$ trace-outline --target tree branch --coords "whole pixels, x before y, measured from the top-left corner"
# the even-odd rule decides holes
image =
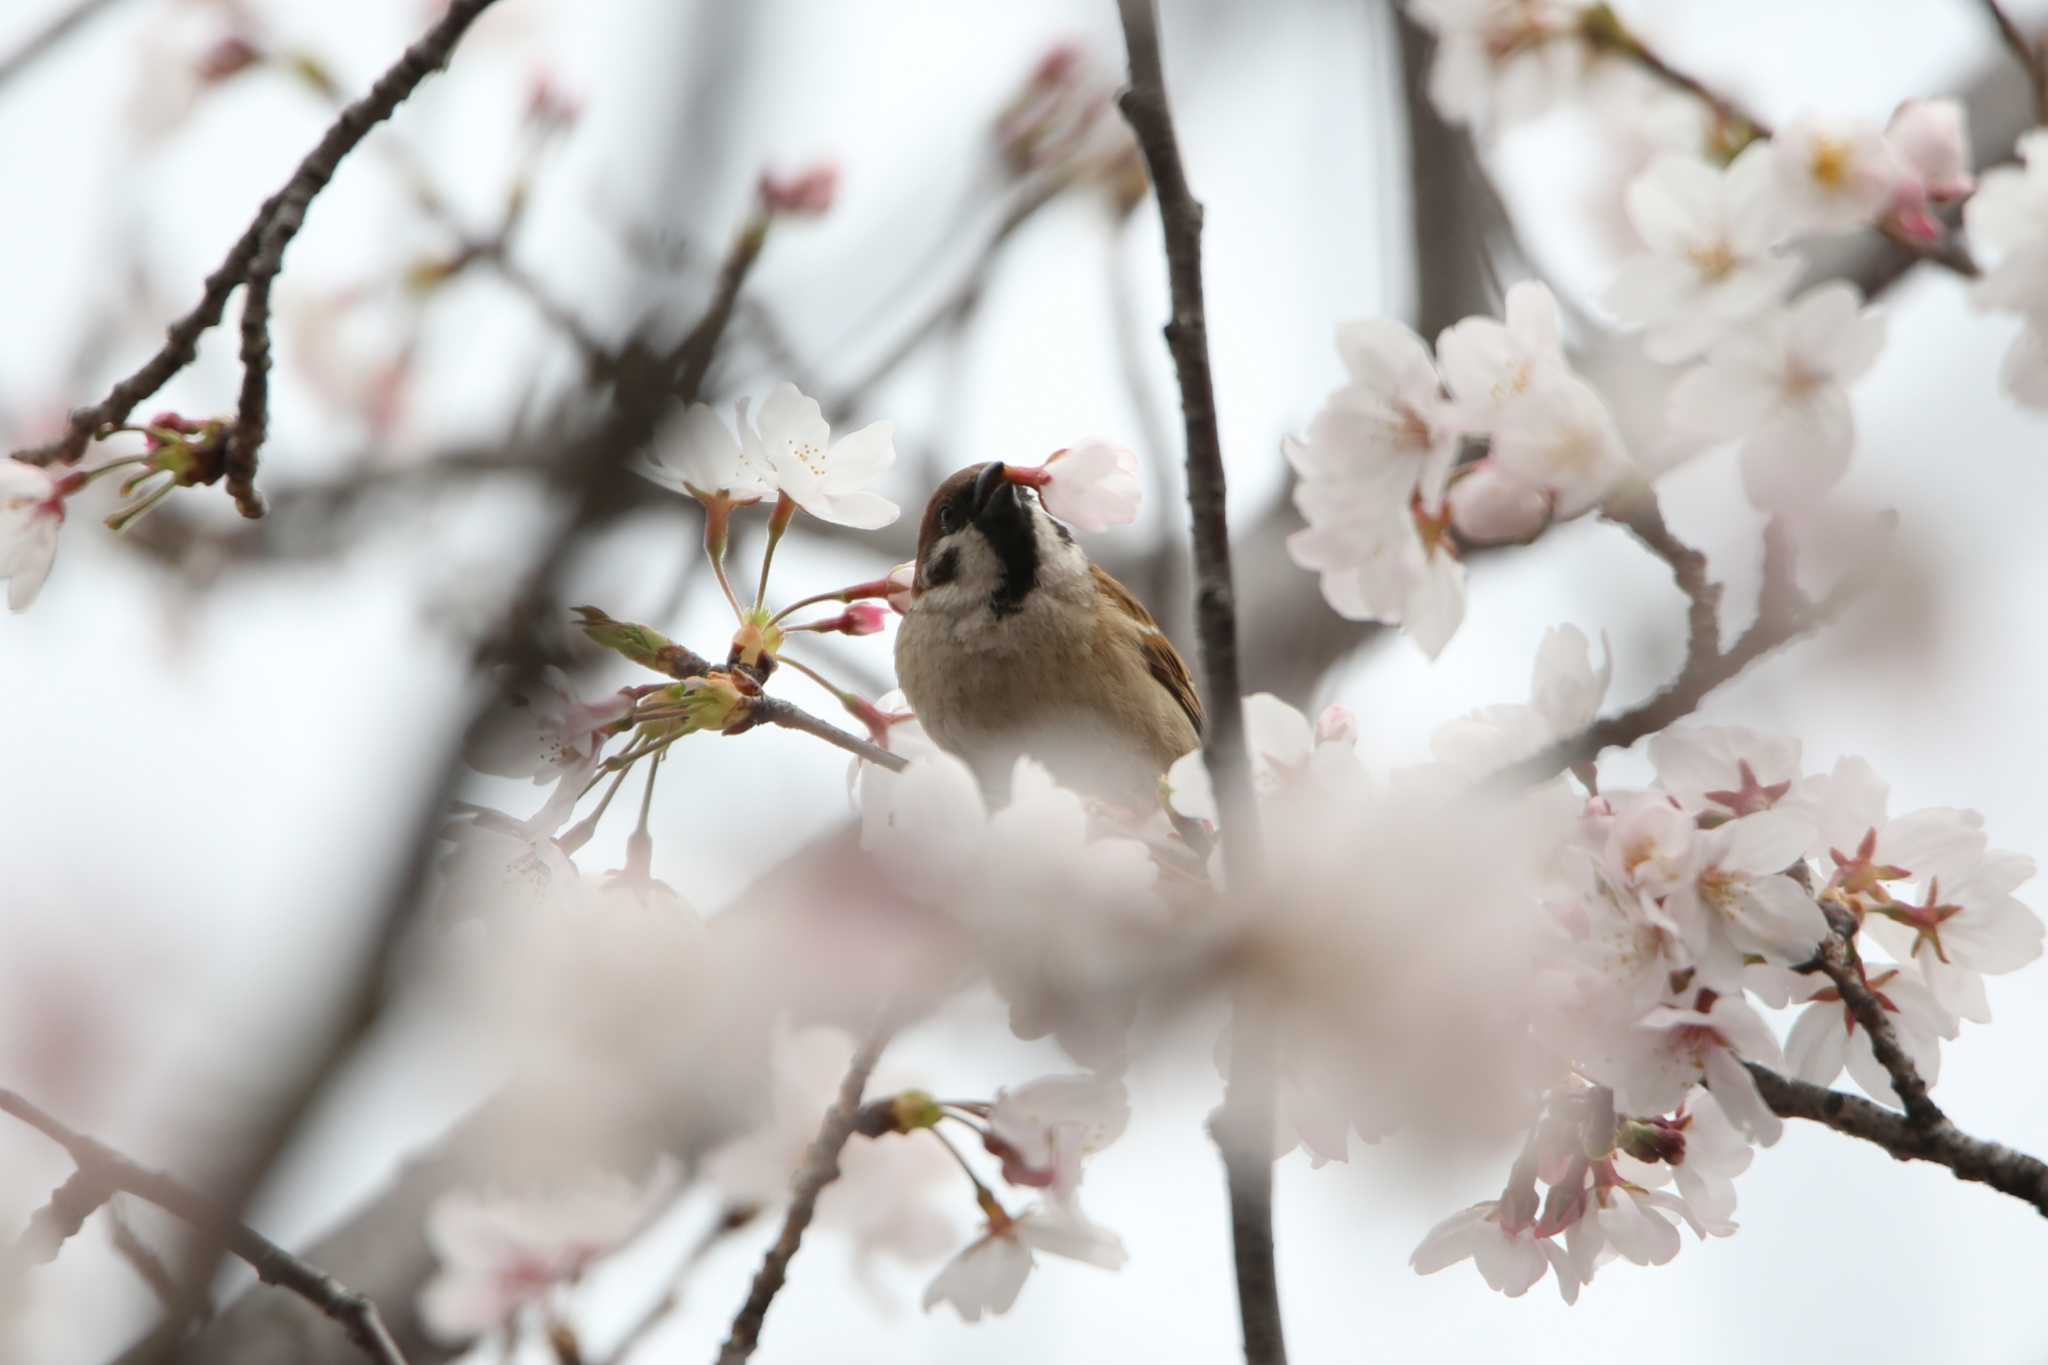
[[[1188,185],[1165,88],[1154,0],[1120,0],[1120,17],[1128,48],[1130,85],[1118,102],[1143,152],[1161,214],[1172,311],[1164,333],[1181,389],[1196,588],[1196,626],[1209,712],[1202,756],[1220,800],[1222,844],[1231,882],[1240,892],[1259,883],[1262,866],[1260,835],[1243,723],[1241,672],[1227,514],[1227,491],[1207,342],[1201,247],[1203,209]],[[1271,1209],[1274,1045],[1269,1028],[1247,1001],[1240,1000],[1233,1020],[1224,1107],[1213,1130],[1223,1152],[1229,1196],[1240,1316],[1249,1365],[1283,1365],[1287,1357],[1278,1293]]]
[[[1841,911],[1827,909],[1832,930],[1821,946],[1815,962],[1834,984],[1857,1024],[1867,1031],[1876,1060],[1885,1069],[1902,1104],[1909,1126],[1925,1129],[1946,1122],[1945,1114],[1931,1098],[1928,1085],[1900,1044],[1885,1007],[1868,984],[1854,941],[1856,926],[1852,917]]]
[[[2027,38],[2000,0],[1981,0],[1983,6],[1998,29],[2002,39],[2018,60],[2034,92],[2036,117],[2038,122],[2048,125],[2048,55]]]
[[[1765,1103],[1780,1117],[1811,1121],[1881,1147],[1900,1161],[1924,1161],[1948,1167],[1958,1180],[1981,1183],[2026,1202],[2048,1218],[2048,1163],[1997,1143],[1966,1135],[1944,1117],[1928,1124],[1916,1124],[1907,1116],[1866,1099],[1787,1077],[1754,1063],[1745,1063]]]
[[[825,1188],[840,1175],[839,1156],[855,1129],[865,1088],[891,1032],[887,1024],[877,1027],[857,1051],[794,1184],[791,1201],[780,1234],[767,1253],[718,1356],[716,1365],[745,1365],[757,1347],[767,1312],[786,1281],[788,1268],[815,1213],[817,1201]]]
[[[144,1199],[223,1241],[233,1253],[251,1266],[262,1281],[295,1293],[342,1326],[365,1354],[382,1365],[405,1365],[405,1359],[387,1329],[375,1304],[231,1217],[218,1205],[169,1176],[146,1169],[88,1136],[78,1133],[15,1092],[0,1089],[0,1110],[35,1128],[65,1148],[78,1168],[67,1187],[82,1181],[101,1192],[94,1208],[117,1189]]]
[[[218,268],[206,278],[199,304],[169,326],[165,343],[145,364],[117,383],[98,403],[72,411],[64,436],[44,445],[14,452],[14,457],[34,463],[75,462],[102,427],[124,422],[136,407],[196,359],[199,338],[221,320],[230,293],[260,272],[266,275],[263,294],[312,199],[328,185],[343,159],[432,73],[446,62],[458,40],[480,14],[497,0],[452,0],[442,18],[383,74],[364,97],[344,110],[279,191],[265,201]],[[244,325],[267,327],[267,296],[255,310],[245,310]],[[245,449],[238,457],[253,473],[254,449]],[[273,240],[270,229],[281,221],[285,223]],[[267,331],[260,350],[268,357]],[[245,334],[244,355],[252,349]]]
[[[1812,601],[1797,587],[1789,531],[1775,520],[1765,529],[1764,568],[1755,621],[1725,652],[1718,645],[1718,585],[1706,580],[1704,558],[1671,536],[1658,515],[1653,522],[1642,512],[1619,508],[1608,515],[1628,526],[1653,552],[1666,559],[1688,601],[1689,638],[1686,660],[1674,681],[1643,704],[1600,721],[1579,734],[1559,741],[1495,774],[1496,783],[1519,786],[1544,781],[1567,769],[1595,760],[1607,747],[1625,748],[1695,712],[1710,692],[1731,680],[1769,652],[1830,621],[1866,586],[1855,576],[1847,577],[1821,601]]]
[[[15,78],[57,46],[74,31],[113,7],[120,0],[79,0],[68,9],[60,13],[33,33],[8,55],[0,58],[0,87]]]

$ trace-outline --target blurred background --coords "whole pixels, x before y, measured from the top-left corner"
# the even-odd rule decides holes
[[[792,378],[847,426],[893,420],[901,459],[881,490],[914,511],[945,472],[981,458],[1030,463],[1089,434],[1137,448],[1148,480],[1144,515],[1090,547],[1150,602],[1191,655],[1177,397],[1158,327],[1167,310],[1157,215],[1112,177],[1019,168],[997,133],[1003,109],[1062,44],[1111,92],[1124,62],[1113,5],[504,0],[319,198],[278,282],[266,520],[242,522],[224,498],[182,494],[117,539],[75,514],[42,600],[0,627],[0,1080],[136,1157],[202,1182],[338,1020],[451,739],[476,703],[475,651],[552,528],[547,480],[448,452],[487,448],[575,393],[582,367],[561,312],[605,345],[694,321],[762,172],[838,166],[831,212],[774,230],[710,381],[721,400]],[[1437,722],[1523,693],[1542,632],[1565,621],[1612,642],[1615,706],[1655,691],[1683,657],[1685,614],[1667,573],[1615,527],[1588,520],[1474,563],[1467,623],[1433,664],[1404,639],[1337,619],[1280,547],[1293,522],[1280,447],[1342,378],[1331,336],[1341,320],[1392,315],[1432,334],[1537,272],[1589,315],[1629,238],[1619,194],[1660,133],[1587,101],[1474,148],[1407,93],[1423,54],[1384,0],[1166,1],[1164,51],[1192,184],[1205,203],[1210,326],[1253,687],[1354,708],[1374,763],[1418,758]],[[1418,1279],[1405,1257],[1436,1219],[1499,1188],[1502,1152],[1457,1161],[1398,1138],[1316,1171],[1297,1153],[1277,1169],[1281,1284],[1297,1361],[1590,1358],[2048,1360],[2048,1305],[2035,1293],[2048,1236],[2025,1205],[1800,1124],[1739,1182],[1741,1231],[1651,1271],[1615,1264],[1568,1310],[1545,1284],[1519,1302],[1488,1293],[1468,1267]],[[0,67],[0,426],[10,447],[41,439],[140,360],[324,126],[435,16],[421,1],[104,0],[44,55]],[[1891,345],[1856,395],[1861,446],[1815,543],[1851,538],[1887,508],[1900,518],[1878,600],[1713,694],[1704,717],[1799,735],[1812,770],[1861,753],[1891,780],[1894,811],[1944,803],[1982,809],[1995,845],[2048,853],[2042,747],[2044,427],[1997,388],[2013,321],[1975,313],[1956,278],[1846,247],[1823,262],[1883,285]],[[1133,1074],[1134,1129],[1092,1167],[1089,1211],[1125,1238],[1126,1269],[1042,1268],[1009,1315],[971,1327],[915,1307],[928,1269],[883,1266],[864,1289],[821,1233],[768,1324],[763,1361],[1238,1359],[1223,1185],[1201,1123],[1219,1090],[1196,1028]],[[2024,127],[2025,85],[1979,5],[1962,0],[1737,0],[1677,7],[1616,5],[1661,51],[1775,121],[1811,110],[1883,120],[1908,95],[1967,94],[1983,161]],[[294,1246],[350,1215],[493,1088],[490,1030],[430,991],[400,992],[291,1144],[251,1217]],[[710,914],[847,815],[846,756],[792,731],[693,741],[654,799],[655,873]],[[578,548],[558,592],[715,653],[728,628],[700,558],[696,507],[652,488]],[[2048,1151],[2048,981],[2039,966],[1990,983],[1997,1023],[1946,1049],[1939,1095],[1966,1130]],[[93,1225],[0,1316],[0,1357],[39,1362],[107,1360],[154,1322],[158,1307]],[[992,996],[973,992],[893,1049],[884,1074],[940,1092],[980,1094],[1066,1065],[1052,1045],[1015,1043]],[[1730,585],[1724,627],[1740,629],[1757,576],[1757,525],[1725,450],[1690,460],[1660,484],[1668,516]],[[572,1301],[590,1340],[610,1341],[716,1211],[697,1191]],[[641,1358],[708,1358],[772,1233],[765,1223],[722,1242]],[[776,561],[783,592],[870,579],[911,554],[916,517],[874,534],[799,524]],[[0,1226],[19,1228],[68,1169],[50,1143],[0,1127]],[[231,324],[145,411],[225,412],[239,379]],[[870,697],[892,686],[888,637],[826,641],[819,658]],[[69,0],[13,0],[0,15],[0,55],[75,8]],[[463,794],[523,816],[539,793],[479,778]],[[585,867],[623,863],[625,822],[601,828]],[[524,205],[501,253],[462,251],[496,239],[515,190]],[[586,691],[630,680],[583,653]],[[829,715],[831,698],[791,678],[789,696]],[[757,553],[760,518],[741,527],[737,563]],[[2014,2],[2013,15],[2038,31],[2048,4]]]

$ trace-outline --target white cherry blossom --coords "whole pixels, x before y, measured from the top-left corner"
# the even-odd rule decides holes
[[[1350,379],[1333,393],[1311,423],[1305,441],[1287,441],[1283,450],[1305,484],[1319,486],[1319,498],[1361,498],[1374,503],[1403,502],[1418,489],[1426,503],[1440,500],[1457,448],[1461,429],[1458,411],[1444,392],[1441,379],[1425,342],[1407,327],[1381,318],[1344,323],[1337,331],[1337,347]]]
[[[901,514],[897,505],[866,488],[896,461],[892,424],[880,421],[834,440],[819,404],[785,381],[770,392],[750,425],[743,417],[739,440],[748,467],[769,470],[778,491],[821,520],[859,529],[873,529],[890,524]]]
[[[964,1249],[938,1273],[927,1289],[922,1303],[927,1312],[944,1302],[950,1304],[965,1322],[977,1322],[984,1314],[999,1315],[1011,1308],[1036,1262],[1034,1252],[1042,1252],[1116,1271],[1127,1261],[1127,1254],[1117,1234],[1088,1220],[1075,1203],[1055,1201],[1038,1205],[1013,1217],[991,1209],[991,1222],[982,1236]]]
[[[1859,120],[1827,120],[1809,116],[1793,120],[1768,142],[1772,161],[1773,185],[1784,220],[1798,231],[1843,232],[1874,223],[1889,206],[1901,171],[1883,130],[1873,123]]]
[[[1645,252],[1624,265],[1609,291],[1608,302],[1624,324],[1647,328],[1643,347],[1650,358],[1666,364],[1694,357],[1783,297],[1799,273],[1798,260],[1776,249],[1789,233],[1774,192],[1773,154],[1766,143],[1753,144],[1723,170],[1698,157],[1671,153],[1660,156],[1628,187],[1628,214],[1645,247]]]
[[[1741,458],[1744,486],[1752,502],[1767,511],[1795,510],[1811,504],[1836,483],[1848,467],[1856,433],[1847,388],[1872,368],[1885,340],[1885,324],[1881,315],[1861,307],[1861,297],[1852,285],[1836,282],[1814,288],[1787,308],[1770,311],[1744,331],[1717,342],[1705,363],[1680,382],[1671,397],[1673,424],[1720,439],[1742,439]]]
[[[1121,1136],[1128,1124],[1131,1110],[1123,1083],[1086,1075],[1061,1075],[1041,1078],[1016,1088],[999,1090],[989,1113],[990,1130],[1005,1148],[1005,1177],[1013,1182],[1052,1187],[1057,1194],[1072,1194],[1064,1182],[1078,1178],[1079,1159],[1096,1154]]]
[[[587,764],[603,740],[602,731],[624,718],[632,708],[632,698],[618,692],[587,702],[579,700],[563,670],[550,664],[532,688],[494,708],[486,722],[465,744],[464,759],[477,771],[505,777],[530,778],[537,783],[551,781]]]
[[[427,1212],[426,1236],[439,1265],[419,1294],[422,1323],[435,1338],[452,1343],[468,1342],[508,1322],[522,1308],[581,1276],[592,1264],[629,1243],[674,1197],[679,1173],[673,1162],[664,1159],[638,1184],[615,1174],[595,1173],[580,1183],[553,1189],[518,1192],[453,1191],[441,1196]]]
[[[1830,1085],[1843,1070],[1873,1099],[1896,1106],[1900,1103],[1887,1071],[1876,1057],[1867,1031],[1859,1026],[1837,990],[1823,984],[1790,1029],[1784,1046],[1787,1069],[1795,1078],[1822,1085]],[[1868,968],[1865,981],[1884,1008],[1895,1037],[1923,1080],[1932,1085],[1940,1077],[1940,1040],[1955,1037],[1959,1026],[1908,967]]]
[[[1130,450],[1096,438],[1056,452],[1042,466],[1043,482],[1032,480],[1047,512],[1083,531],[1102,532],[1112,525],[1128,524],[1135,521],[1142,498],[1135,455]]]
[[[1556,517],[1573,517],[1599,503],[1632,468],[1618,428],[1604,400],[1590,384],[1572,375],[1557,375],[1538,383],[1503,404],[1494,424],[1491,460],[1503,471],[1548,494]]]
[[[668,489],[702,499],[723,494],[736,504],[753,503],[776,492],[774,471],[758,460],[707,404],[699,402],[688,406],[672,435],[635,460],[634,469],[644,477]],[[745,407],[741,403],[739,420],[744,431]]]
[[[1466,468],[1452,483],[1446,500],[1453,527],[1462,539],[1482,545],[1518,542],[1532,538],[1548,524],[1553,512],[1553,498],[1545,489],[1523,480],[1491,459],[1483,459]]]
[[[1539,1281],[1551,1264],[1547,1251],[1548,1243],[1534,1235],[1533,1223],[1509,1218],[1501,1201],[1484,1201],[1457,1212],[1433,1227],[1411,1255],[1410,1265],[1418,1274],[1429,1275],[1470,1258],[1489,1287],[1511,1298],[1520,1296]]]
[[[1964,220],[1974,248],[1991,263],[1972,293],[1975,304],[1984,310],[2016,313],[2025,324],[2006,355],[2001,376],[2005,390],[2028,407],[2048,409],[2048,129],[2036,129],[2022,136],[2017,147],[2022,167],[2000,166],[1984,172],[1980,187],[1964,207]]]
[[[1439,44],[1430,73],[1429,94],[1444,119],[1484,128],[1541,114],[1574,88],[1589,63],[1588,47],[1574,32],[1586,5],[1585,0],[1406,0],[1411,17],[1434,32]]]
[[[53,476],[47,469],[11,458],[0,458],[0,579],[7,580],[9,610],[20,612],[32,605],[47,578],[56,553],[59,532],[64,519],[68,479]]]
[[[1437,365],[1468,426],[1479,429],[1492,428],[1508,404],[1537,387],[1569,375],[1557,302],[1549,288],[1539,282],[1523,281],[1509,287],[1504,302],[1504,321],[1482,316],[1469,317],[1443,330],[1436,343]]]
[[[1461,624],[1465,609],[1465,571],[1448,536],[1449,514],[1440,506],[1433,509],[1401,502],[1387,507],[1325,501],[1317,484],[1306,480],[1296,485],[1294,498],[1310,525],[1288,536],[1288,554],[1300,567],[1318,573],[1325,601],[1343,617],[1400,625],[1428,657],[1438,656]]]

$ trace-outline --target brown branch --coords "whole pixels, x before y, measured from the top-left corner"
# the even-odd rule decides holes
[[[1983,6],[1998,29],[2004,42],[2018,60],[2034,92],[2036,117],[2038,122],[2048,125],[2048,55],[2024,34],[2000,0],[1982,0]]]
[[[858,1049],[841,1084],[836,1101],[829,1111],[794,1183],[791,1200],[778,1238],[768,1251],[717,1358],[717,1365],[744,1365],[756,1350],[767,1313],[786,1280],[788,1268],[813,1218],[821,1192],[840,1175],[839,1156],[855,1129],[865,1088],[890,1034],[887,1026],[878,1027]]]
[[[1763,573],[1756,619],[1726,651],[1718,646],[1717,586],[1705,580],[1705,560],[1673,539],[1665,551],[1646,537],[1644,542],[1668,562],[1688,600],[1689,635],[1687,656],[1677,678],[1646,702],[1595,724],[1497,772],[1495,782],[1515,787],[1540,782],[1576,766],[1594,761],[1607,747],[1626,748],[1695,712],[1710,692],[1733,679],[1766,654],[1832,620],[1865,586],[1852,575],[1819,601],[1810,600],[1797,586],[1788,530],[1775,520],[1766,528]],[[1640,538],[1644,531],[1631,523]]]
[[[342,160],[434,71],[443,66],[463,33],[495,0],[452,0],[442,18],[386,71],[363,98],[345,109],[280,190],[267,199],[216,270],[206,277],[200,302],[168,327],[165,343],[146,363],[119,382],[98,403],[72,411],[64,436],[44,445],[15,452],[15,457],[39,464],[77,461],[87,443],[105,426],[124,422],[137,406],[195,360],[200,337],[220,321],[231,293],[262,267],[272,276],[311,199],[329,184]],[[267,233],[281,216],[289,222],[272,244]],[[257,318],[267,327],[267,306],[257,309]],[[253,465],[255,451],[246,449],[239,457]]]
[[[2030,1205],[2048,1217],[2048,1163],[1997,1143],[1965,1134],[1944,1117],[1918,1125],[1907,1116],[1863,1098],[1787,1077],[1756,1064],[1745,1063],[1765,1103],[1780,1117],[1811,1121],[1878,1146],[1900,1161],[1925,1161],[1946,1167],[1960,1180],[1985,1184]]]
[[[77,29],[113,7],[120,0],[80,0],[35,31],[8,55],[0,58],[0,86],[19,76],[29,67],[46,55]]]
[[[0,1088],[0,1110],[38,1130],[66,1149],[78,1168],[68,1185],[83,1181],[103,1191],[93,1208],[116,1189],[140,1197],[223,1241],[234,1254],[249,1264],[264,1283],[275,1285],[300,1296],[343,1327],[365,1354],[382,1365],[405,1365],[405,1359],[384,1324],[375,1304],[231,1217],[219,1205],[167,1175],[144,1168],[92,1138],[76,1132],[17,1093]]]
[[[1945,1115],[1929,1094],[1929,1086],[1899,1042],[1886,1008],[1869,985],[1853,939],[1857,925],[1845,914],[1830,914],[1831,932],[1820,946],[1816,966],[1833,982],[1857,1024],[1867,1031],[1875,1058],[1885,1070],[1903,1106],[1908,1126],[1925,1129],[1946,1122]]]
[[[902,772],[908,765],[902,757],[838,727],[781,698],[764,695],[748,699],[751,724],[770,724],[811,735],[869,762],[873,762],[894,772]]]
[[[1166,92],[1154,0],[1120,0],[1119,11],[1128,50],[1130,83],[1118,103],[1143,152],[1161,214],[1172,311],[1164,333],[1181,389],[1196,588],[1196,627],[1209,708],[1202,758],[1220,798],[1222,843],[1232,882],[1239,890],[1258,884],[1263,864],[1243,721],[1237,621],[1228,530],[1226,484],[1207,342],[1201,247],[1203,208],[1188,185]],[[1226,1168],[1240,1316],[1248,1365],[1283,1365],[1287,1357],[1279,1300],[1272,1225],[1273,1041],[1269,1027],[1243,999],[1235,1012],[1223,1108],[1213,1128]]]

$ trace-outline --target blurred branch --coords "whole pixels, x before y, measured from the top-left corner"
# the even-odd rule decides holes
[[[1495,241],[1513,236],[1506,211],[1483,171],[1468,130],[1445,122],[1428,96],[1428,73],[1437,42],[1399,3],[1391,7],[1397,32],[1407,144],[1411,240],[1415,263],[1414,327],[1423,338],[1432,339],[1457,320],[1491,312],[1499,300],[1492,267]]]
[[[121,0],[78,0],[46,23],[11,52],[0,58],[0,88],[4,86],[59,45],[77,29],[114,7]]]
[[[1867,1099],[1787,1077],[1754,1063],[1745,1063],[1765,1103],[1780,1117],[1811,1121],[1879,1146],[1900,1161],[1925,1161],[1946,1167],[1960,1180],[1985,1184],[2029,1204],[2048,1217],[2048,1164],[2004,1145],[1965,1134],[1944,1116],[1927,1123],[1914,1123],[1909,1117]]]
[[[1863,588],[1859,575],[1849,575],[1818,603],[1808,598],[1797,585],[1789,530],[1775,519],[1765,529],[1763,575],[1754,622],[1725,652],[1718,646],[1718,586],[1705,579],[1705,559],[1669,535],[1662,522],[1639,509],[1612,512],[1669,565],[1688,602],[1689,636],[1686,659],[1677,678],[1645,703],[1597,723],[1575,736],[1559,741],[1494,775],[1502,784],[1521,785],[1543,781],[1567,769],[1594,761],[1606,747],[1625,748],[1695,712],[1708,694],[1772,650],[1832,620]]]
[[[2018,61],[2034,93],[2037,123],[2048,124],[2048,53],[2024,34],[2000,0],[1981,0],[1983,6],[1998,29],[2002,39]]]
[[[338,1323],[367,1356],[383,1365],[406,1365],[373,1300],[351,1290],[228,1215],[221,1207],[169,1176],[146,1169],[88,1136],[78,1133],[15,1092],[0,1089],[0,1110],[36,1129],[65,1148],[77,1166],[73,1181],[85,1181],[101,1192],[99,1203],[116,1191],[128,1192],[161,1208],[224,1242],[233,1254],[249,1264],[262,1282],[283,1288],[303,1298]]]
[[[854,1056],[843,1079],[835,1103],[827,1113],[817,1137],[796,1176],[780,1235],[767,1253],[718,1356],[716,1365],[742,1365],[752,1357],[770,1307],[785,1283],[790,1264],[815,1213],[817,1202],[824,1189],[840,1175],[839,1156],[855,1129],[865,1089],[890,1035],[891,1028],[886,1023],[873,1030]]]
[[[887,351],[844,387],[826,408],[826,419],[836,426],[856,413],[875,389],[921,348],[974,311],[1004,248],[1019,230],[1072,183],[1071,172],[1056,169],[1022,185],[962,279],[918,318]]]
[[[1257,886],[1263,863],[1244,722],[1225,477],[1207,341],[1201,246],[1203,208],[1188,184],[1165,87],[1155,0],[1120,0],[1119,9],[1128,52],[1130,83],[1118,103],[1141,148],[1155,192],[1163,229],[1172,311],[1164,332],[1181,388],[1196,587],[1196,622],[1208,702],[1203,758],[1220,801],[1222,845],[1234,887]],[[1287,1356],[1278,1293],[1272,1222],[1274,1044],[1269,1025],[1243,999],[1234,1012],[1224,1106],[1213,1127],[1226,1167],[1240,1316],[1248,1365],[1284,1365]]]
[[[688,1250],[669,1277],[666,1289],[627,1330],[606,1359],[603,1365],[624,1365],[680,1305],[682,1288],[690,1275],[710,1252],[732,1234],[752,1225],[762,1211],[755,1204],[731,1204],[722,1209],[715,1220]]]
[[[442,18],[377,80],[367,95],[344,110],[279,191],[266,200],[218,268],[206,278],[200,303],[170,325],[164,345],[144,365],[117,383],[100,402],[71,412],[65,435],[45,445],[14,452],[15,457],[34,463],[75,462],[102,427],[126,421],[134,408],[195,360],[199,338],[221,320],[230,293],[260,272],[272,277],[311,200],[328,185],[343,159],[432,73],[446,63],[455,45],[474,20],[497,0],[452,0]],[[245,315],[244,354],[252,349],[247,328],[267,325],[267,299],[254,320]],[[239,457],[252,471],[256,451],[244,448]],[[267,331],[260,351],[267,358]]]

